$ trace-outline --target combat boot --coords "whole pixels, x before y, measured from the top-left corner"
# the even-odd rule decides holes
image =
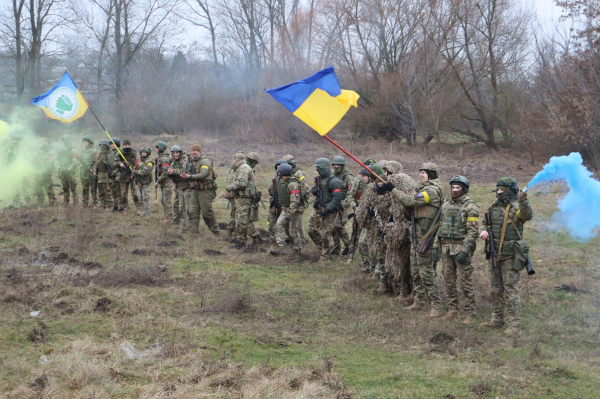
[[[270,250],[269,251],[270,254],[275,256],[282,255],[287,255],[287,251],[285,250],[285,246],[278,246]]]
[[[342,256],[346,256],[350,253],[350,249],[349,247],[345,247],[341,254]]]
[[[468,315],[463,321],[462,323],[466,325],[472,325],[476,323],[476,319],[474,315]]]
[[[406,306],[410,306],[414,301],[414,295],[408,295],[406,296],[398,296],[396,299],[398,302],[406,307]]]
[[[259,236],[254,236],[253,238],[252,236],[252,241],[251,245],[255,247],[259,247],[261,242]]]
[[[233,230],[228,230],[227,233],[226,239],[230,240],[233,239]]]
[[[405,310],[414,311],[423,310],[425,309],[425,305],[422,303],[420,303],[415,301],[412,305],[405,307]]]
[[[431,318],[441,318],[443,313],[441,309],[432,309],[429,314],[428,316]]]
[[[481,323],[480,326],[484,328],[501,328],[504,324],[504,322],[502,321],[490,320],[492,321]]]
[[[441,318],[447,321],[449,321],[454,320],[459,318],[459,313],[454,311],[449,311]]]
[[[386,282],[382,281],[380,281],[377,290],[377,294],[379,295],[383,295],[387,293],[388,287]]]

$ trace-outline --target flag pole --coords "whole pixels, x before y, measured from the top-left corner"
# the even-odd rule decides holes
[[[130,164],[129,164],[117,145],[116,144],[95,113],[92,108],[87,101],[88,100],[85,100],[89,108],[93,115],[104,131],[119,153],[127,166],[128,166],[130,170],[133,170]]]
[[[385,184],[387,182],[386,181],[376,174],[368,167],[363,163],[334,141],[327,136],[328,135],[324,135],[322,136],[343,152],[368,171],[373,175],[377,177],[378,180]]]

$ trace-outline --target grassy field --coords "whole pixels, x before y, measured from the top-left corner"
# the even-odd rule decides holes
[[[490,331],[453,322],[427,319],[427,312],[406,313],[393,297],[375,295],[377,283],[341,258],[322,265],[313,244],[306,245],[307,259],[299,263],[261,253],[244,253],[201,229],[200,236],[191,236],[164,222],[154,202],[154,215],[146,219],[72,207],[25,208],[0,211],[0,398],[197,398],[201,397],[286,398],[541,398],[597,398],[600,363],[600,237],[583,244],[572,240],[568,234],[553,229],[549,222],[564,187],[556,185],[529,194],[536,216],[526,229],[537,275],[521,279],[523,330],[521,338],[507,338],[498,331]],[[491,316],[488,278],[481,244],[475,257],[475,277],[479,323]],[[473,163],[461,172],[475,176],[471,196],[483,209],[492,202],[495,176],[486,178],[486,167]],[[259,182],[265,188],[272,174],[270,166],[278,157],[268,157],[259,167]],[[214,202],[219,222],[227,222],[226,200],[220,197]],[[416,174],[417,158],[403,162],[411,175]],[[219,186],[224,187],[226,157],[219,168]],[[460,166],[448,162],[447,168],[461,174]],[[267,229],[264,209],[258,227]],[[531,176],[530,169],[518,173]]]

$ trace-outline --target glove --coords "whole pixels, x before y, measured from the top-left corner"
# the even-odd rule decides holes
[[[319,202],[315,201],[314,205],[313,203],[313,208],[315,209],[319,209],[320,205]]]
[[[327,216],[329,213],[329,212],[326,208],[322,211],[321,215],[323,218]]]
[[[521,202],[525,201],[527,198],[527,192],[520,192],[518,195],[518,201]]]
[[[376,191],[378,195],[382,195],[389,191],[392,191],[395,187],[391,182],[387,182],[380,186],[378,185],[376,185]]]
[[[369,208],[368,211],[369,216],[371,217],[375,217],[375,211],[371,208]]]
[[[466,263],[468,259],[468,254],[464,252],[460,252],[456,257],[456,262],[462,265],[466,264]]]
[[[436,262],[440,261],[439,250],[439,248],[433,248],[432,252],[432,256],[435,263]]]
[[[315,196],[319,195],[318,194],[318,190],[316,186],[311,189],[311,193]]]

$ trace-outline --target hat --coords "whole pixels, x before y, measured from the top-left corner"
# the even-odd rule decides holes
[[[131,145],[131,141],[129,139],[125,139],[122,144],[125,145]]]
[[[195,144],[191,146],[191,151],[194,151],[201,152],[201,146],[199,144]]]

